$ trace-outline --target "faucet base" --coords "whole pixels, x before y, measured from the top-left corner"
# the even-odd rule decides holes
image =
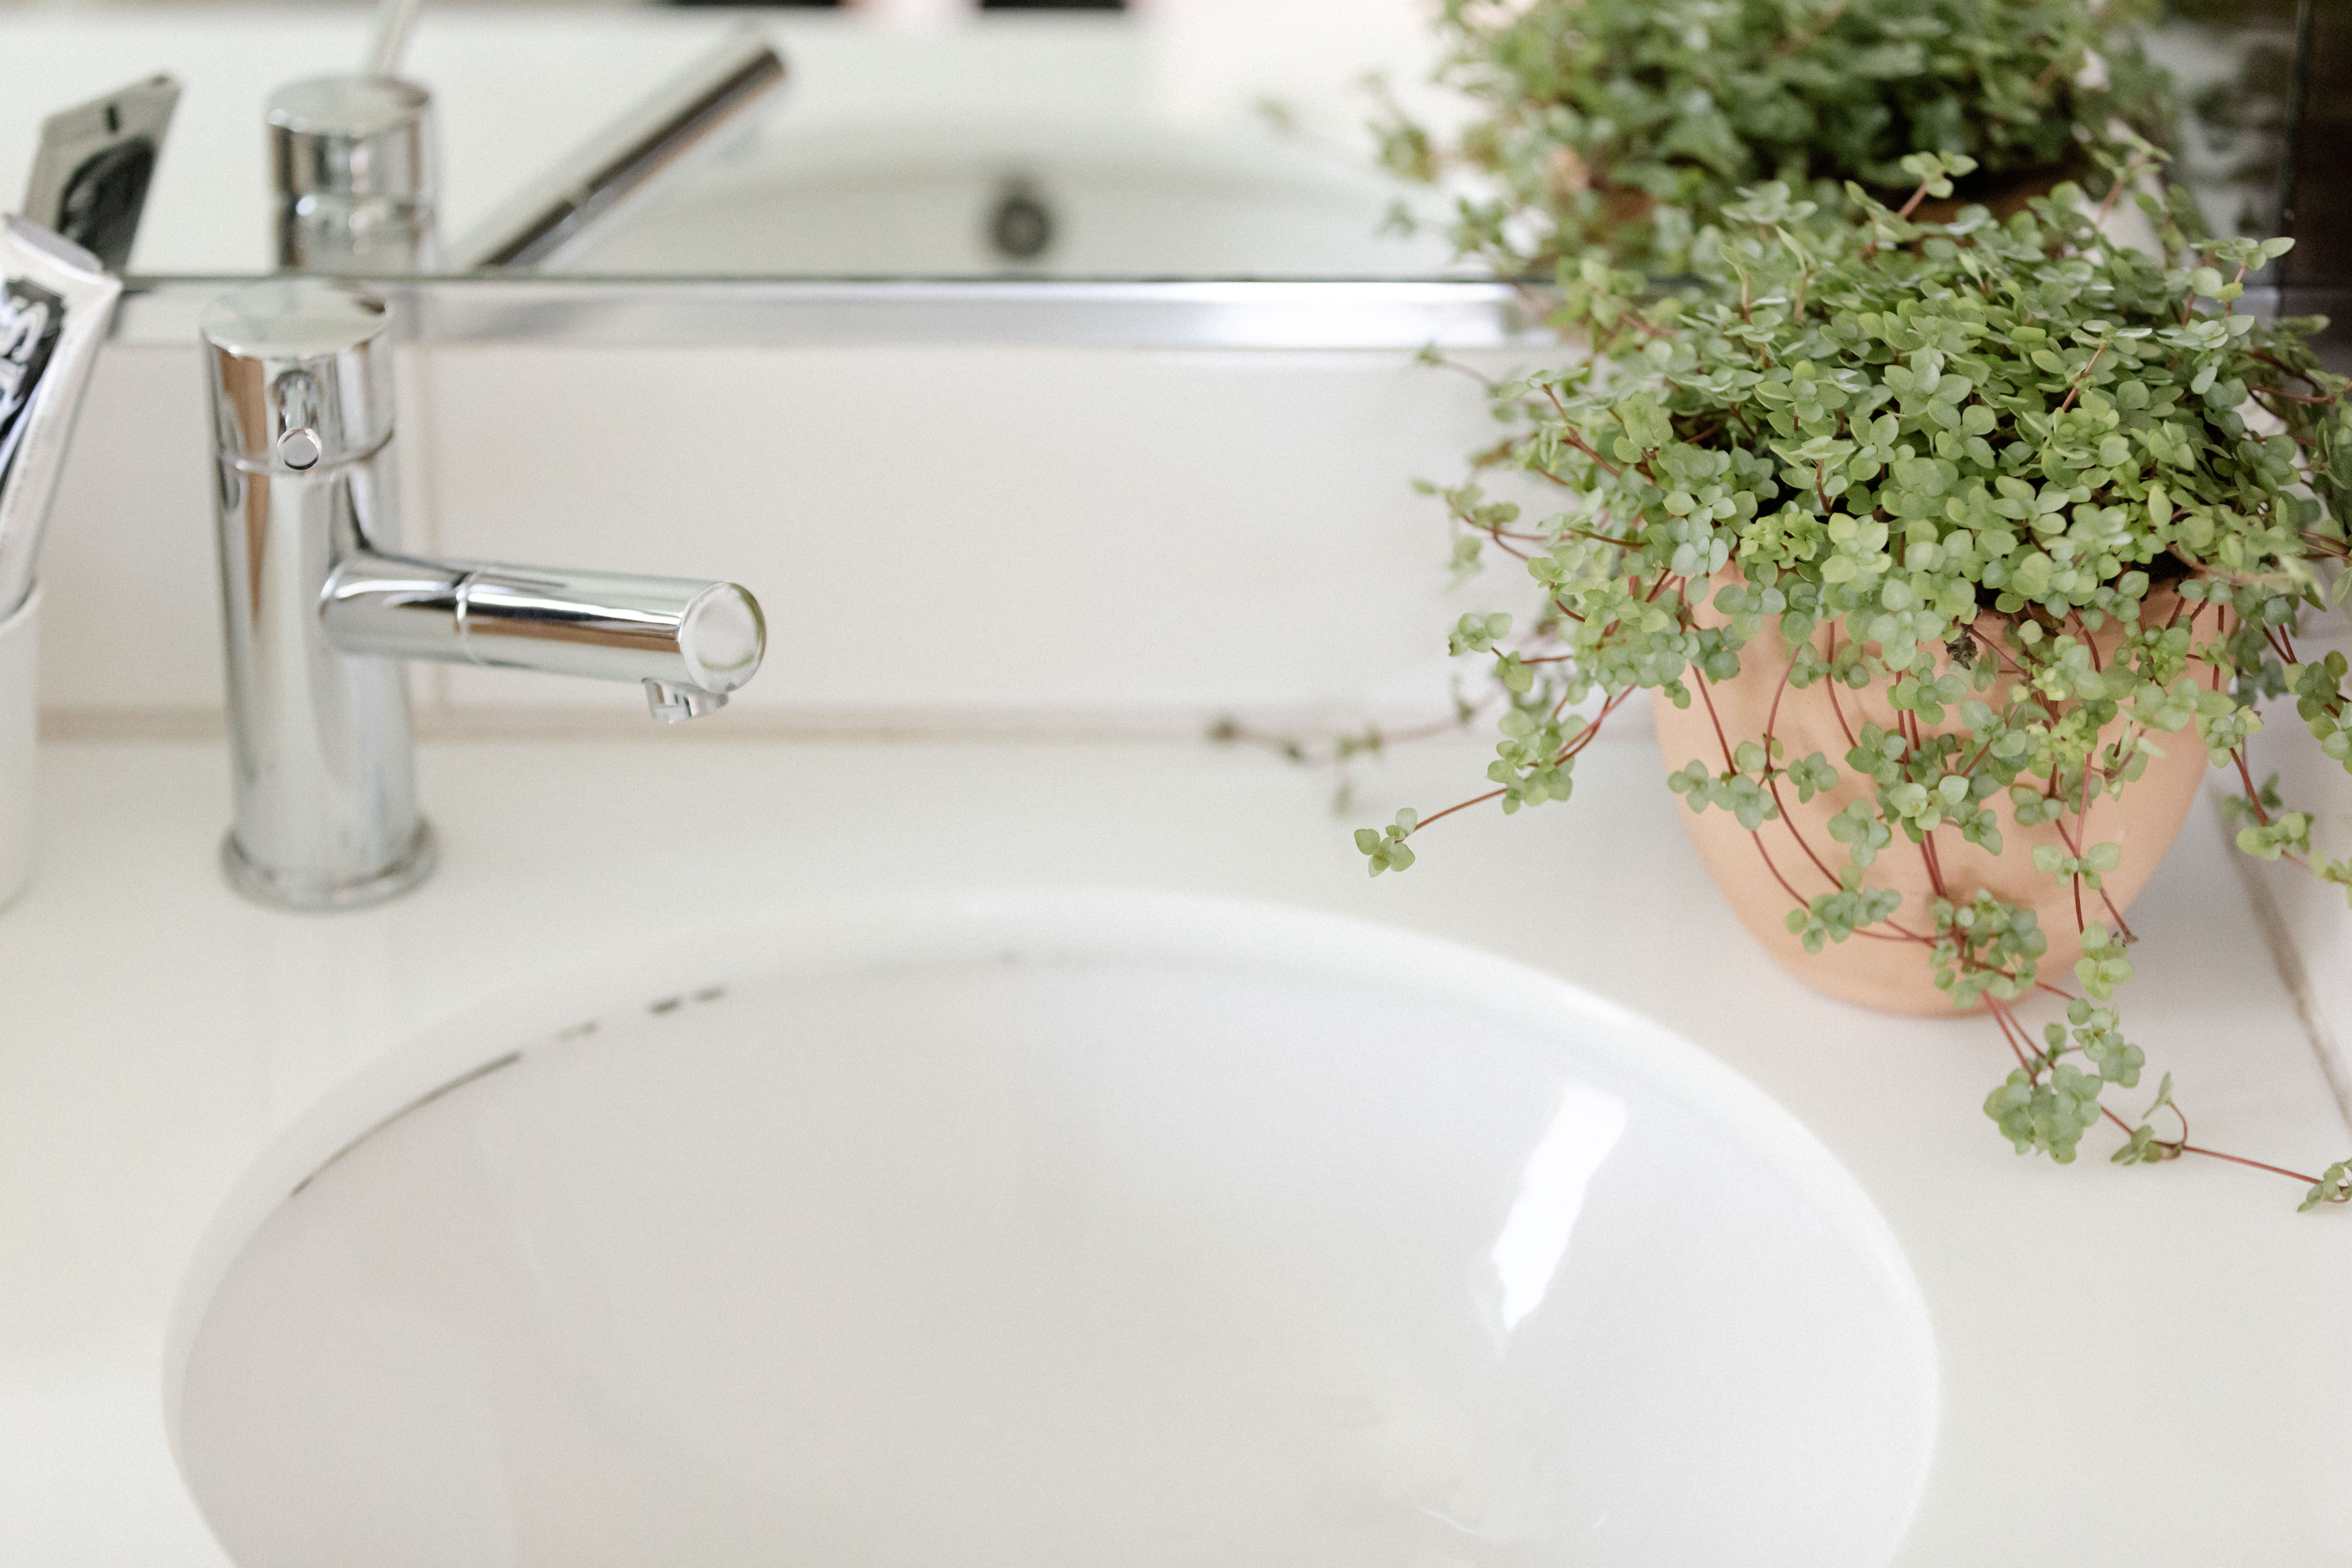
[[[437,844],[429,824],[420,821],[407,850],[387,868],[356,882],[323,883],[270,873],[248,858],[232,833],[223,836],[219,861],[226,879],[236,892],[254,903],[278,910],[311,912],[357,909],[389,900],[411,889],[429,877],[437,863]]]

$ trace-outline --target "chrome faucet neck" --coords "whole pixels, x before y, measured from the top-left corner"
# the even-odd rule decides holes
[[[288,271],[353,275],[407,275],[431,271],[437,262],[438,153],[429,94],[422,86],[389,76],[360,75],[308,79],[281,87],[270,96],[266,110],[276,204],[275,230],[278,266]]]

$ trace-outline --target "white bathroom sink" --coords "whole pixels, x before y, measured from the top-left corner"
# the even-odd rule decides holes
[[[1919,1295],[1886,1227],[1830,1154],[1766,1097],[1686,1043],[1551,978],[1427,938],[1260,907],[1125,893],[1027,893],[810,910],[530,987],[400,1052],[293,1126],[235,1193],[200,1251],[173,1320],[167,1414],[187,1485],[239,1568],[808,1564],[835,1568],[1377,1568],[1881,1564],[1894,1552],[1920,1494],[1937,1427],[1936,1356]]]

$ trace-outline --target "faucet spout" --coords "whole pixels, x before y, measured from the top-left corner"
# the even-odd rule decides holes
[[[644,682],[650,712],[655,719],[665,723],[674,723],[705,716],[724,706],[728,700],[726,695],[691,687],[677,686],[649,679]]]
[[[756,673],[764,652],[764,621],[756,601],[740,586],[726,582],[421,559],[362,552],[342,562],[327,582],[320,610],[328,641],[343,653],[533,670],[615,681],[649,682],[710,699],[677,719],[710,711]]]

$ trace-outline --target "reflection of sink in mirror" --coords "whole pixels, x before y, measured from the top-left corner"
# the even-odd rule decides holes
[[[488,1568],[494,1564],[1166,1565],[1858,1568],[1889,1560],[1920,1493],[1936,1421],[1935,1355],[1915,1285],[1879,1216],[1827,1152],[1771,1101],[1685,1043],[1546,976],[1423,938],[1255,907],[1128,894],[1028,894],[812,910],[535,989],[416,1044],[299,1122],[238,1189],[200,1253],[173,1327],[172,1431],[192,1491],[238,1568]]]
[[[808,126],[784,110],[761,140],[615,220],[560,268],[593,273],[835,276],[1351,276],[1444,272],[1451,256],[1441,234],[1428,229],[1408,239],[1379,231],[1399,188],[1360,162],[1264,132],[1211,131],[1136,122],[939,121]]]
[[[1375,171],[1365,72],[1382,71],[1398,94],[1425,111],[1433,36],[1418,0],[1349,0],[1341,11],[1235,6],[1213,24],[1082,13],[989,14],[922,29],[882,26],[859,12],[625,5],[486,7],[425,3],[402,68],[432,92],[441,146],[440,235],[453,243],[751,16],[789,63],[789,81],[756,142],[670,194],[680,234],[662,237],[643,214],[565,270],[993,275],[1012,267],[1061,275],[1426,274],[1447,260],[1442,237],[1374,238],[1393,196],[1405,192]],[[164,68],[186,84],[132,265],[148,274],[260,274],[275,267],[261,115],[267,96],[292,79],[352,69],[367,45],[369,19],[362,6],[265,10],[192,4],[131,10],[0,6],[0,77],[57,109]],[[30,161],[39,113],[0,116],[0,178]],[[988,237],[1001,217],[1018,251],[1049,228],[1033,257],[1009,256]],[[1028,180],[1046,218],[1006,205]]]

